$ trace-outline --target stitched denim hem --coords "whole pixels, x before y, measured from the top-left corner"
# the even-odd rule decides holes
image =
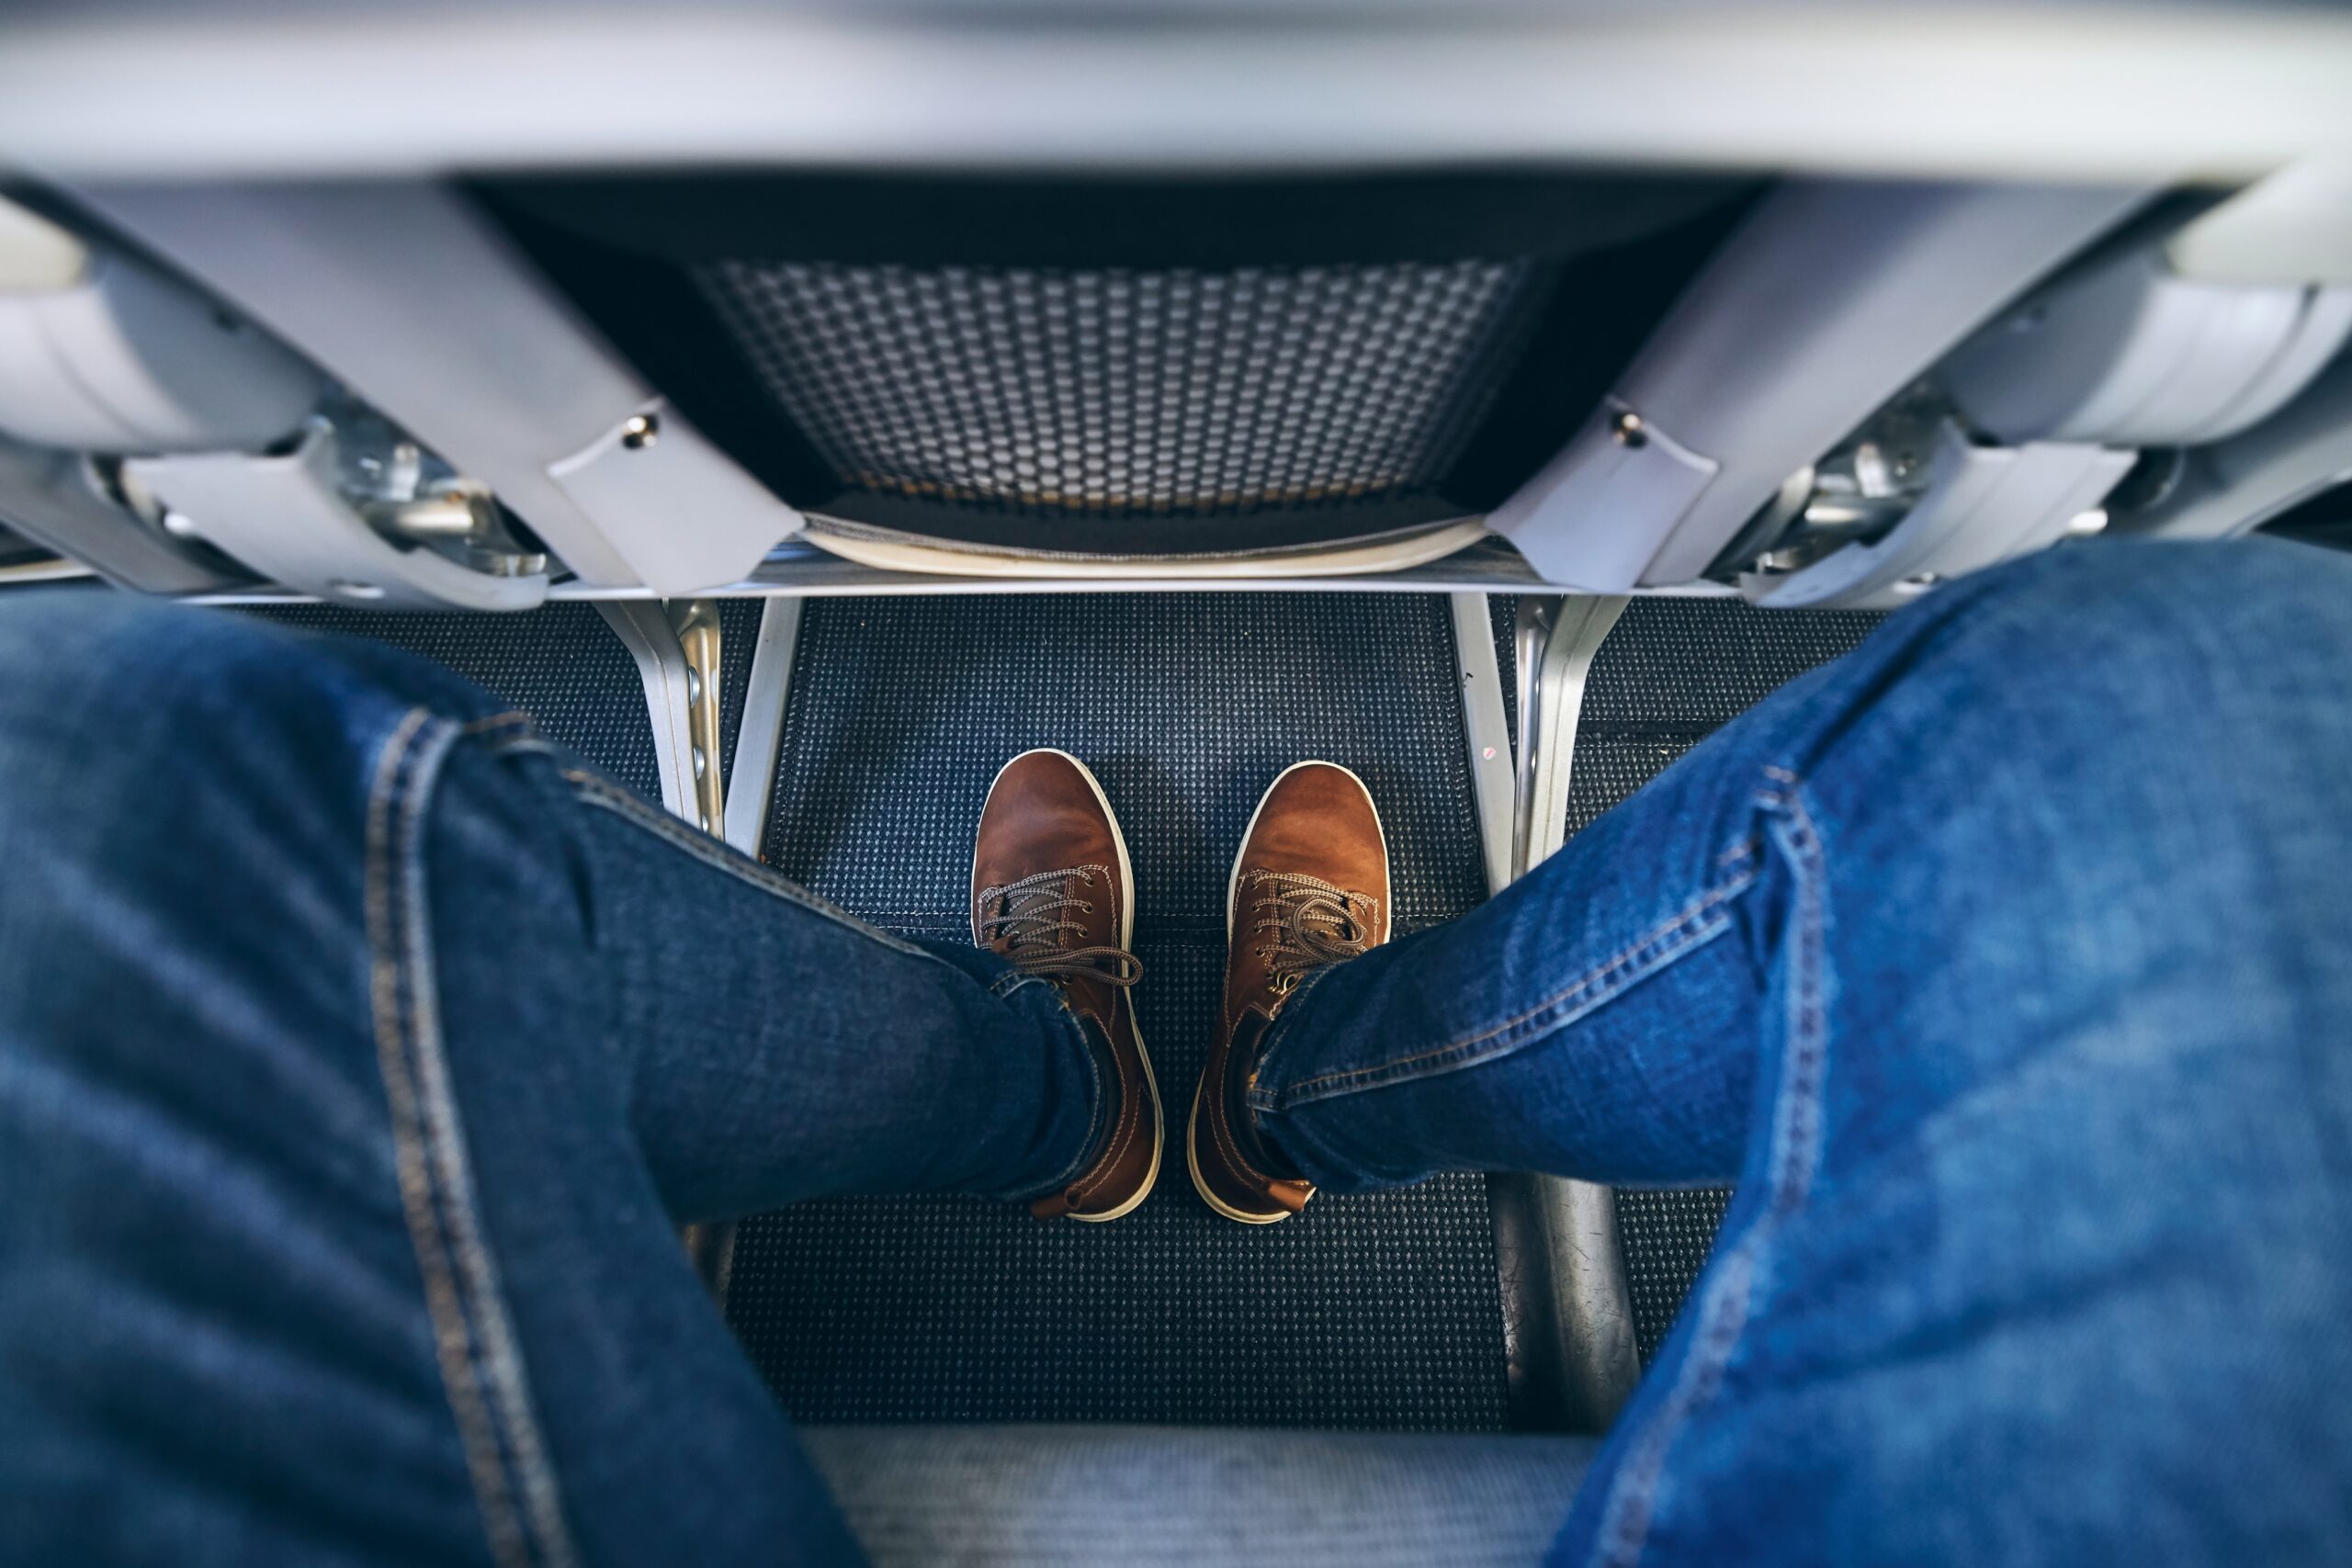
[[[892,950],[964,974],[938,953],[874,926],[804,889],[779,874],[583,768],[565,764],[560,773],[578,801],[601,809],[753,888],[876,942]],[[1102,1063],[1091,1041],[1055,989],[1056,1017],[1070,1033],[1089,1072],[1090,1111],[1087,1134],[1071,1162],[1051,1182],[978,1194],[1007,1201],[1026,1201],[1060,1190],[1085,1168],[1101,1136],[1107,1110]],[[1016,995],[1032,986],[1052,987],[1046,978],[1010,968],[987,986],[991,996],[1017,1006]],[[544,744],[531,738],[501,742],[509,749]]]
[[[1061,998],[1057,988],[1043,977],[1014,969],[989,987],[991,994],[1009,999],[1028,987],[1042,986],[1055,991],[1057,1003],[1056,1024],[1066,1031],[1088,1068],[1089,1115],[1086,1132],[1072,1160],[1054,1179],[1041,1184],[979,1194],[1007,1201],[1026,1203],[1064,1190],[1091,1166],[1098,1147],[1107,1134],[1106,1120],[1111,1113],[1110,1096],[1105,1093],[1103,1055],[1084,1025]]]
[[[1293,1022],[1306,1010],[1305,1005],[1321,981],[1340,966],[1332,963],[1307,973],[1267,1025],[1257,1044],[1257,1070],[1262,1075]],[[1261,1117],[1282,1108],[1267,1101],[1269,1098],[1262,1089],[1252,1086],[1242,1097],[1251,1129],[1265,1136]],[[1250,1162],[1239,1158],[1238,1150],[1227,1149],[1227,1154],[1246,1168]],[[1221,1141],[1227,1134],[1222,1127],[1216,1130]]]
[[[1258,1083],[1248,1092],[1248,1102],[1254,1112],[1275,1113],[1318,1100],[1468,1068],[1515,1054],[1588,1016],[1645,979],[1731,930],[1733,903],[1758,880],[1755,845],[1745,840],[1727,849],[1717,860],[1730,873],[1670,917],[1566,987],[1510,1018],[1446,1043],[1363,1066],[1332,1070],[1291,1084],[1280,1081],[1280,1047],[1292,1032],[1316,981],[1331,970],[1319,971],[1301,987],[1271,1026],[1260,1057]]]
[[[1821,1163],[1828,1043],[1826,869],[1823,842],[1801,795],[1801,781],[1786,769],[1765,769],[1778,786],[1758,795],[1771,839],[1792,874],[1794,907],[1789,931],[1783,1027],[1773,1091],[1771,1132],[1760,1194],[1744,1189],[1690,1311],[1696,1324],[1666,1397],[1638,1430],[1627,1436],[1627,1456],[1611,1478],[1588,1561],[1597,1568],[1634,1568],[1647,1545],[1661,1482],[1674,1441],[1718,1393],[1750,1315],[1758,1281],[1767,1275],[1771,1249],[1786,1219],[1803,1208]]]
[[[461,1114],[455,1099],[441,1034],[424,864],[426,817],[443,762],[470,728],[416,707],[402,718],[382,748],[369,791],[365,829],[365,919],[370,949],[370,1012],[390,1123],[403,1215],[418,1261],[442,1375],[492,1556],[501,1564],[569,1564],[576,1558],[495,1260],[478,1206]]]

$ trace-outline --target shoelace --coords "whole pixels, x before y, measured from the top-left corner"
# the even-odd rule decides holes
[[[979,901],[985,911],[978,934],[983,945],[1001,938],[1005,956],[1025,972],[1046,977],[1094,979],[1118,987],[1133,986],[1140,977],[1143,966],[1134,954],[1114,946],[1069,947],[1069,941],[1084,935],[1084,926],[1067,918],[1069,913],[1091,913],[1093,902],[1078,896],[1078,888],[1092,888],[1099,878],[1106,892],[1111,883],[1108,867],[1094,865],[1040,872],[1012,884],[984,887]]]
[[[1369,948],[1368,919],[1374,900],[1306,874],[1254,871],[1248,874],[1245,885],[1261,892],[1251,904],[1258,916],[1251,930],[1261,939],[1254,954],[1266,964],[1275,995],[1285,997],[1306,973],[1364,953]]]

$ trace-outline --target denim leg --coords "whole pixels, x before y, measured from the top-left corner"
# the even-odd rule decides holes
[[[1273,1032],[1253,1098],[1264,1130],[1321,1186],[1356,1191],[1446,1168],[1533,1168],[1614,1182],[1740,1182],[1715,1258],[1580,1494],[1557,1552],[1567,1562],[2352,1561],[2352,558],[2269,543],[2074,546],[1943,591],[1721,732],[1473,916],[1327,972],[1302,990]]]
[[[977,955],[914,949],[872,932],[579,773],[469,683],[389,649],[291,637],[235,617],[63,592],[9,600],[0,619],[0,1559],[11,1562],[842,1561],[855,1553],[821,1485],[683,1258],[673,1223],[811,1194],[889,1185],[1040,1191],[1082,1155],[1093,1111],[1090,1053],[1052,995]]]

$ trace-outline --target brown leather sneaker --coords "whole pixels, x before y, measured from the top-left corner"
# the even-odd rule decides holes
[[[1116,1102],[1097,1156],[1068,1186],[1032,1203],[1033,1214],[1102,1223],[1126,1215],[1145,1200],[1159,1173],[1163,1138],[1160,1100],[1127,992],[1142,971],[1129,949],[1134,912],[1134,877],[1123,837],[1099,784],[1083,763],[1059,750],[1037,750],[1015,757],[1001,770],[990,788],[977,830],[972,878],[972,927],[974,942],[1059,986],[1067,1006],[1106,1043],[1116,1078]]]
[[[1329,762],[1306,761],[1279,775],[1260,803],[1233,866],[1228,890],[1228,961],[1221,1026],[1196,1091],[1188,1129],[1188,1162],[1194,1185],[1210,1208],[1231,1220],[1258,1224],[1275,1223],[1301,1210],[1315,1190],[1259,1138],[1244,1097],[1255,1081],[1259,1043],[1276,1013],[1306,972],[1355,956],[1390,939],[1391,909],[1387,853],[1379,817],[1366,787],[1351,771]]]

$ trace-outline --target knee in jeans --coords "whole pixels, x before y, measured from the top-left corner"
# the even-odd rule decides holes
[[[349,678],[270,629],[232,613],[156,604],[110,592],[75,592],[30,595],[0,612],[0,820],[28,829],[56,829],[134,807],[175,815],[216,776],[245,790],[290,771],[289,763],[334,746],[344,729],[335,695]]]
[[[2196,545],[2104,540],[2067,547],[1952,586],[1888,626],[1894,668],[1858,664],[1883,724],[1846,754],[1857,765],[1829,782],[1830,806],[1895,825],[1870,852],[1925,870],[1908,897],[1967,910],[1967,941],[2064,952],[2077,968],[2122,970],[2160,960],[2220,974],[2289,974],[2311,959],[2320,932],[2340,928],[2352,872],[2352,841],[2331,818],[2352,791],[2352,704],[2342,699],[2343,671],[2352,668],[2352,558],[2275,540]]]
[[[2050,674],[2122,660],[2141,674],[2193,662],[2215,675],[2257,677],[2281,670],[2338,669],[2352,646],[2352,556],[2278,540],[2170,541],[2120,539],[2087,541],[2052,550],[1984,572],[1945,592],[1951,610],[1999,615],[2011,635],[2038,638]]]
[[[2053,809],[2066,809],[2068,780],[2086,781],[2120,798],[2159,790],[2176,798],[2201,792],[2243,821],[2301,805],[2296,797],[2352,769],[2352,708],[2336,696],[2352,655],[2352,556],[2280,541],[2172,542],[2120,540],[2067,546],[1953,587],[1949,604],[1922,606],[1957,627],[1974,653],[1958,687],[1945,693],[1955,722],[1968,724],[1971,712],[2007,733],[1985,737],[1989,764],[2004,772],[2049,771]]]
[[[151,604],[100,592],[34,595],[0,614],[0,927],[27,932],[46,929],[67,902],[86,915],[112,907],[127,920],[167,899],[209,906],[220,920],[286,907],[300,867],[357,855],[354,796],[365,764],[345,694],[353,678],[268,630],[229,614]]]
[[[54,1050],[119,1049],[147,1066],[179,1057],[168,1045],[195,1027],[190,1015],[238,993],[220,974],[266,975],[325,991],[343,985],[343,955],[357,940],[366,753],[376,729],[353,722],[352,693],[367,689],[350,671],[241,616],[96,592],[39,594],[0,609],[0,954],[21,979],[22,1018],[41,1019]],[[154,1031],[137,1051],[119,1027],[125,1019],[177,1021]]]

